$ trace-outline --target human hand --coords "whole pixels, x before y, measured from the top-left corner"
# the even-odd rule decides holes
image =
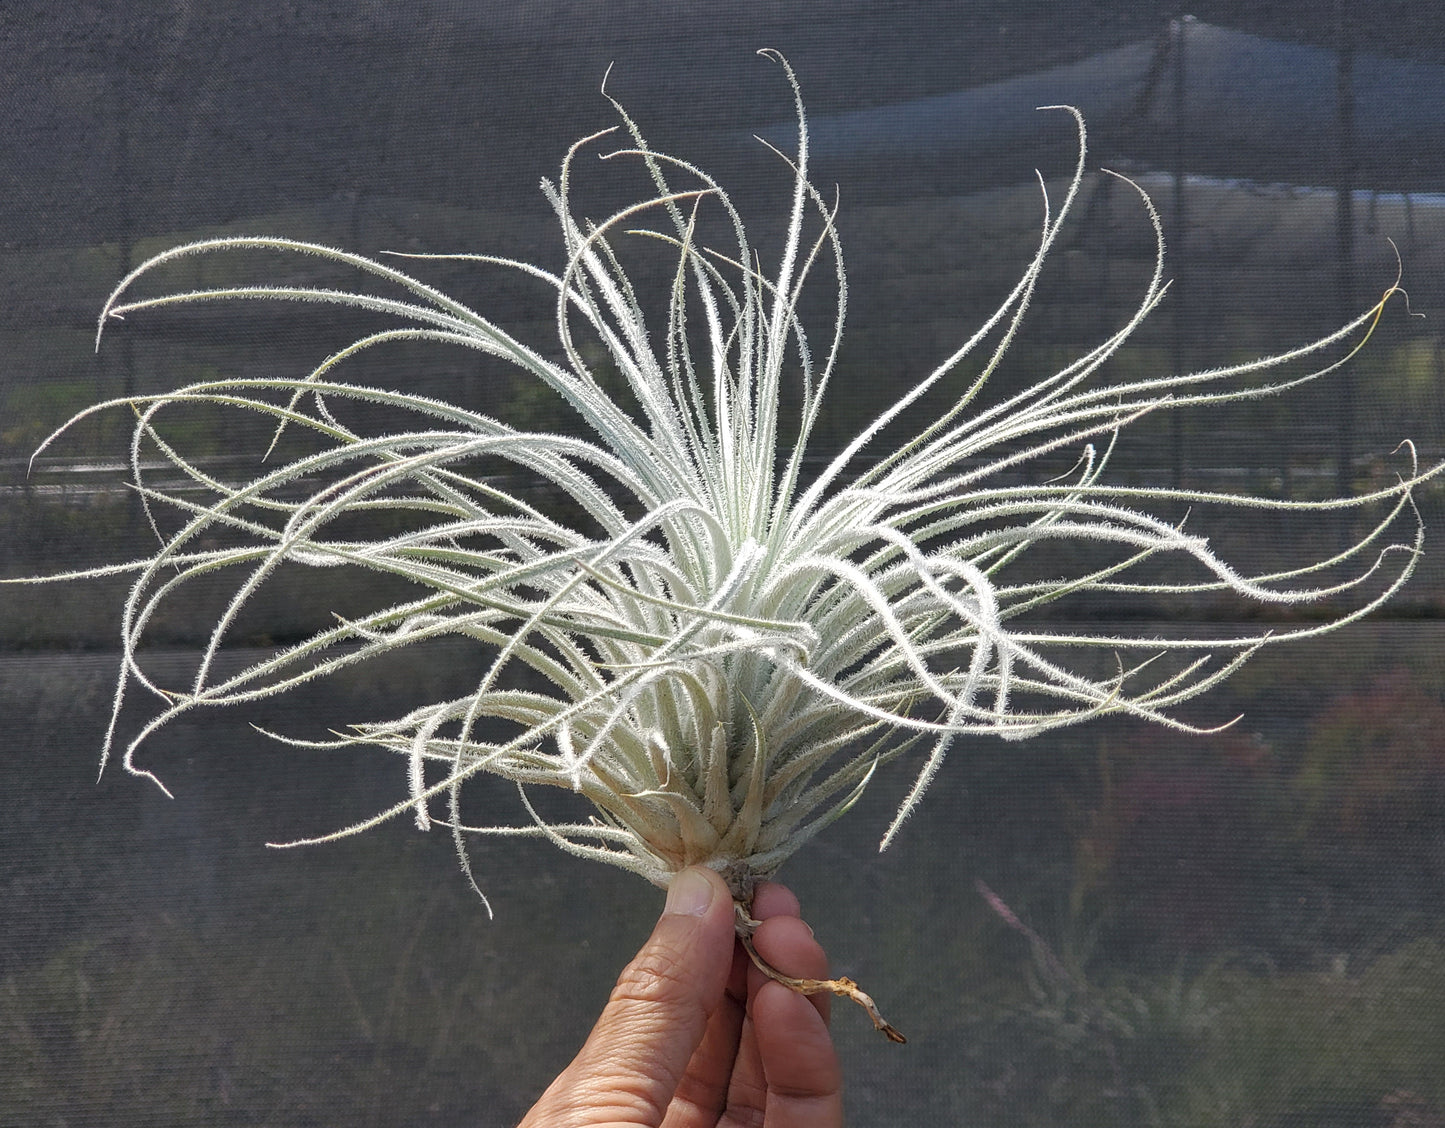
[[[713,870],[691,866],[674,877],[663,915],[637,957],[623,970],[602,1014],[583,1048],[522,1121],[520,1128],[725,1128],[744,1125],[767,1128],[836,1128],[842,1124],[841,1072],[827,1027],[829,996],[805,997],[768,978],[751,963],[736,940],[732,898],[723,880]],[[783,886],[764,882],[755,893],[751,914],[762,922],[753,935],[754,948],[773,967],[799,978],[825,978],[828,959],[800,918],[797,899]]]

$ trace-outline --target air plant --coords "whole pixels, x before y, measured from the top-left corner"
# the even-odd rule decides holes
[[[745,942],[751,888],[856,801],[883,764],[912,756],[915,780],[880,842],[891,843],[960,738],[1022,739],[1111,713],[1189,729],[1173,707],[1221,682],[1262,646],[1332,631],[1382,605],[1408,578],[1421,552],[1422,528],[1411,498],[1419,470],[1364,496],[1309,502],[1108,482],[1106,473],[1119,431],[1152,412],[1270,396],[1339,368],[1374,327],[1386,299],[1314,343],[1246,364],[1143,379],[1106,379],[1108,363],[1165,295],[1161,222],[1143,190],[1137,195],[1156,236],[1155,268],[1132,315],[1099,345],[1019,391],[984,395],[1017,332],[1085,174],[1085,129],[1074,110],[1079,158],[1056,211],[1046,189],[1039,245],[1012,290],[975,333],[812,473],[804,463],[839,356],[847,291],[834,205],[810,181],[807,125],[797,81],[781,56],[765,51],[782,66],[796,101],[797,132],[782,249],[766,269],[725,189],[701,168],[650,147],[635,121],[613,100],[630,142],[603,157],[637,162],[651,183],[646,198],[592,223],[574,212],[572,183],[580,157],[614,130],[577,141],[544,191],[559,222],[566,263],[560,272],[481,254],[440,256],[521,273],[555,302],[556,346],[533,346],[388,261],[285,238],[231,236],[161,252],[123,279],[104,306],[99,324],[151,310],[234,298],[333,304],[394,319],[299,375],[212,379],[92,406],[69,422],[119,406],[135,412],[131,474],[161,543],[149,558],[50,578],[134,577],[122,614],[122,665],[102,761],[118,749],[126,771],[158,780],[135,759],[139,745],[164,725],[197,709],[268,698],[428,639],[461,636],[490,657],[472,692],[316,741],[282,737],[303,748],[381,747],[406,761],[408,792],[392,807],[313,842],[359,833],[399,815],[450,828],[468,876],[467,835],[542,836],[570,853],[628,869],[663,887],[688,864],[712,865],[730,881]],[[348,360],[402,341],[473,349],[552,389],[587,427],[588,438],[524,430],[456,403],[347,380]],[[235,674],[217,671],[241,610],[282,568],[367,568],[408,582],[409,598],[317,631]],[[1316,512],[1376,505],[1381,515],[1349,548],[1287,570],[1251,575],[1228,564],[1178,519],[1148,512],[1200,504]],[[1122,633],[1049,617],[1058,600],[1219,593],[1266,605],[1328,604],[1351,590],[1365,593],[1331,618],[1219,637]],[[253,250],[319,257],[367,282],[351,288],[257,283],[131,297],[139,279],[196,256]],[[174,411],[196,405],[268,416],[277,434],[309,436],[300,454],[274,441],[255,476],[230,482],[166,435]],[[186,687],[159,684],[143,662],[148,630],[163,605],[220,576],[235,584]],[[462,786],[482,772],[515,781],[523,820],[473,827],[461,817]],[[667,249],[671,287],[651,317],[622,264],[629,238]],[[528,792],[541,784],[570,790],[591,803],[591,816],[568,822],[542,817]],[[805,327],[800,296],[817,273],[830,274],[836,300],[818,341]],[[131,740],[116,725],[133,688],[155,695],[159,709]],[[544,484],[571,516],[563,520],[516,479]],[[357,515],[388,517],[385,533],[355,535]],[[514,467],[515,480],[476,474],[480,458]],[[398,428],[375,433],[347,415],[393,418]],[[1068,451],[1079,460],[1063,477],[1040,469]],[[933,405],[924,430],[905,430],[910,408]],[[159,458],[181,485],[158,485],[146,467]],[[604,389],[604,368],[621,375],[630,403]],[[712,219],[730,233],[725,247],[701,236]],[[860,995],[847,980],[800,985]],[[1415,527],[1403,543],[1390,543],[1397,518]],[[779,417],[787,395],[798,405],[795,423]]]

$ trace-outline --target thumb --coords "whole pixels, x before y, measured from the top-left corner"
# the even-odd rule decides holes
[[[732,963],[735,935],[732,899],[724,880],[710,868],[693,866],[674,874],[663,913],[641,951],[620,975],[602,1015],[578,1056],[551,1086],[523,1123],[580,1125],[611,1123],[660,1125],[693,1054],[703,1038],[710,1017],[721,1004]]]

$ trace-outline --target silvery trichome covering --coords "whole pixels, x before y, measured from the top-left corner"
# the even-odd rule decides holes
[[[128,693],[154,697],[155,714],[131,740],[107,734],[128,771],[147,776],[135,753],[156,729],[196,709],[273,696],[412,644],[459,635],[487,656],[473,690],[300,747],[383,748],[406,762],[408,790],[392,808],[321,839],[360,832],[398,814],[451,827],[465,866],[465,834],[541,835],[571,853],[621,866],[663,886],[680,867],[703,862],[725,872],[739,898],[851,805],[885,764],[900,759],[914,781],[881,842],[890,843],[955,745],[1032,737],[1107,713],[1185,727],[1173,707],[1221,682],[1261,646],[1335,630],[1383,604],[1411,574],[1423,542],[1410,491],[1423,479],[1405,446],[1396,483],[1364,496],[1309,503],[1110,483],[1108,467],[1119,431],[1154,411],[1265,397],[1326,374],[1347,360],[1379,316],[1383,301],[1317,342],[1265,359],[1186,375],[1111,377],[1110,361],[1165,295],[1161,223],[1141,190],[1140,216],[1157,234],[1156,267],[1131,316],[1095,347],[1017,391],[989,386],[1017,333],[1085,175],[1083,120],[1078,120],[1079,162],[1060,200],[1045,198],[1037,249],[1000,307],[929,374],[876,373],[905,392],[839,450],[810,443],[839,361],[847,288],[832,199],[812,185],[802,100],[783,60],[798,108],[784,236],[764,261],[723,187],[688,161],[654,150],[620,105],[621,127],[577,142],[546,192],[566,252],[560,272],[480,254],[456,256],[518,275],[555,309],[556,340],[528,342],[385,260],[285,238],[231,237],[192,243],[157,255],[121,281],[100,321],[231,298],[360,308],[390,321],[304,373],[200,380],[168,392],[113,400],[85,411],[135,410],[132,475],[161,542],[149,558],[63,577],[134,576],[124,607],[116,719]],[[400,341],[476,350],[560,395],[588,437],[530,431],[456,403],[348,380],[351,358]],[[216,671],[239,611],[282,569],[372,569],[409,584],[403,601],[329,626],[234,674]],[[1368,506],[1378,516],[1354,543],[1281,571],[1250,575],[1218,557],[1184,512],[1224,506],[1315,512]],[[1061,602],[1205,594],[1270,605],[1325,604],[1334,617],[1206,639],[1151,623],[1136,636],[1053,613]],[[356,279],[355,289],[259,282],[136,296],[138,285],[183,260],[245,250],[319,257]],[[231,591],[188,685],[160,685],[145,667],[148,625],[168,600],[222,576]],[[194,406],[267,416],[291,442],[257,450],[252,475],[229,480],[190,457],[170,418]],[[583,156],[634,163],[647,189],[641,201],[592,221],[575,211],[573,187]],[[463,824],[462,785],[484,771],[515,781],[520,803],[485,827]],[[640,294],[624,269],[625,254],[662,247],[672,261],[665,293]],[[581,794],[592,811],[565,823],[542,817],[528,794],[542,784]],[[805,285],[831,289],[831,312],[821,320],[801,315]],[[357,537],[357,515],[376,516],[385,533]],[[470,471],[482,459],[513,468],[506,478]],[[349,415],[394,420],[393,429],[360,428]],[[182,486],[152,485],[156,458]]]

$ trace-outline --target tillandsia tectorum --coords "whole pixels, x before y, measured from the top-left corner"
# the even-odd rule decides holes
[[[267,698],[427,639],[460,635],[489,655],[472,692],[300,747],[379,746],[408,763],[408,794],[391,808],[313,842],[361,832],[399,814],[449,827],[467,868],[466,835],[540,835],[571,853],[629,869],[664,887],[687,864],[713,865],[730,880],[746,940],[750,888],[856,801],[882,764],[914,757],[915,780],[881,842],[891,842],[960,737],[1025,738],[1111,712],[1187,729],[1172,708],[1222,681],[1263,645],[1333,630],[1382,605],[1410,576],[1423,542],[1411,489],[1426,477],[1412,462],[1399,480],[1368,495],[1308,503],[1184,489],[1110,485],[1105,473],[1120,429],[1152,412],[1267,396],[1324,375],[1346,361],[1379,318],[1385,299],[1327,336],[1278,356],[1198,373],[1110,380],[1105,366],[1165,295],[1161,222],[1143,191],[1137,194],[1157,237],[1154,270],[1133,314],[1101,344],[1021,390],[984,395],[1022,321],[1084,176],[1084,126],[1077,112],[1078,160],[1057,210],[1045,205],[1037,249],[1010,294],[971,337],[813,472],[804,462],[839,355],[847,291],[833,203],[810,182],[807,126],[796,80],[776,53],[793,90],[798,129],[781,251],[766,269],[726,191],[700,167],[653,149],[618,103],[624,145],[604,157],[635,162],[651,184],[644,199],[592,223],[573,211],[573,178],[580,157],[614,130],[579,140],[544,190],[559,223],[566,262],[560,272],[484,255],[444,256],[520,273],[555,302],[556,345],[543,350],[386,261],[286,238],[232,237],[193,243],[161,253],[125,277],[105,304],[100,324],[146,311],[233,298],[328,303],[394,319],[300,375],[213,379],[89,407],[135,411],[131,472],[161,544],[149,558],[50,578],[135,576],[123,609],[123,663],[104,751],[141,776],[136,750],[156,729],[198,708]],[[455,403],[347,380],[348,360],[400,342],[461,346],[507,364],[561,396],[591,437],[527,431]],[[222,674],[217,661],[245,605],[283,568],[375,570],[410,584],[407,599],[330,625],[240,671]],[[1289,569],[1251,575],[1225,562],[1171,510],[1210,505],[1319,512],[1374,506],[1378,516],[1351,546]],[[1325,622],[1211,638],[1121,633],[1049,616],[1059,601],[1201,593],[1271,604],[1342,606]],[[366,283],[352,288],[258,283],[132,297],[137,282],[178,261],[244,249],[319,257]],[[307,437],[300,454],[274,442],[254,476],[235,483],[206,468],[166,427],[177,409],[195,406],[269,416],[277,435]],[[142,660],[149,624],[185,589],[235,577],[188,687],[159,685]],[[466,826],[461,813],[462,786],[481,772],[516,782],[523,825]],[[670,255],[670,287],[651,316],[622,264],[635,239]],[[528,795],[539,784],[573,790],[596,810],[577,822],[544,819]],[[505,464],[565,500],[566,521],[522,487],[468,470],[482,457]],[[799,309],[805,282],[823,273],[836,298],[817,341]],[[116,727],[127,694],[138,687],[159,699],[158,712],[128,741]],[[356,537],[356,515],[386,516],[385,533]],[[350,415],[389,414],[397,430],[362,427]],[[183,485],[160,486],[148,468],[159,458]],[[912,408],[934,406],[922,432],[904,429]],[[1074,470],[1029,473],[1070,451]],[[603,388],[603,368],[621,376],[623,395]],[[858,994],[846,981],[794,984]],[[778,405],[791,395],[797,421],[784,423]],[[726,246],[700,234],[721,224]]]

